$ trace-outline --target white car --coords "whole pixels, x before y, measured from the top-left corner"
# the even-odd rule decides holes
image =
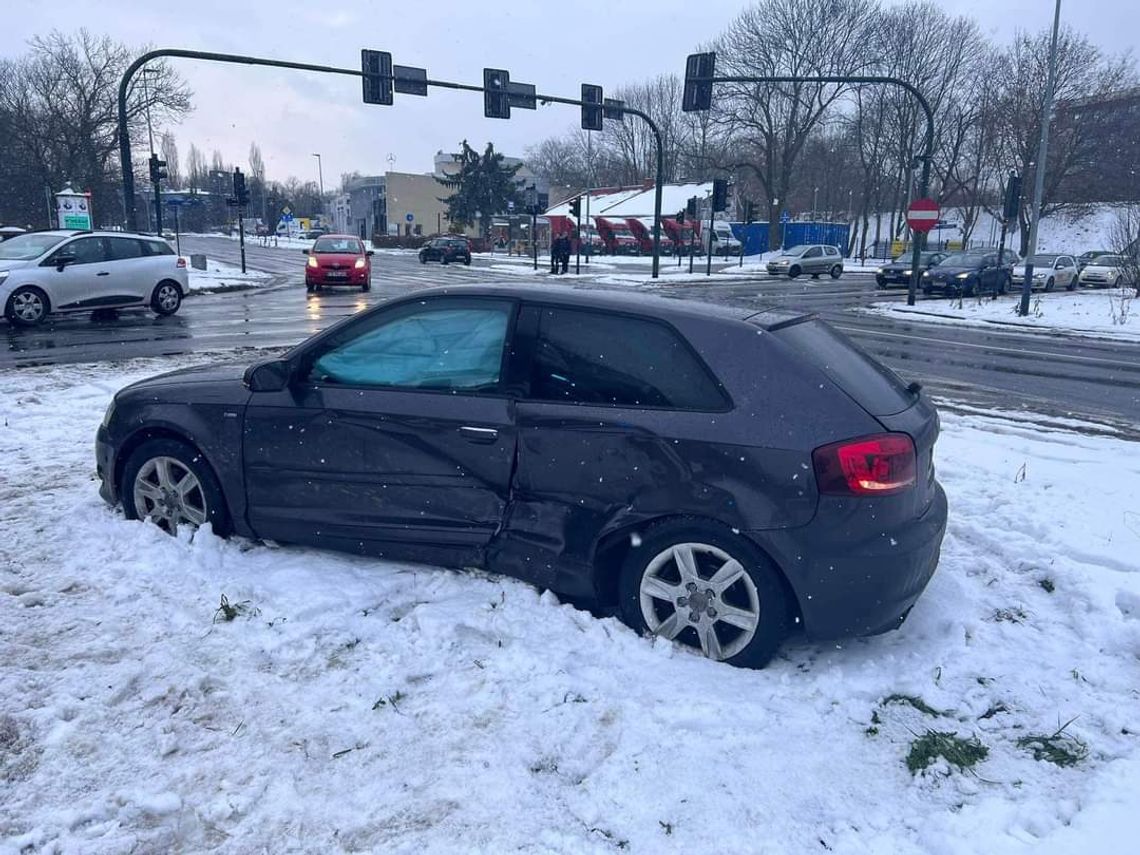
[[[188,289],[188,275],[185,262],[165,240],[155,236],[121,232],[61,231],[29,232],[0,243],[0,303],[10,324],[27,327],[41,324],[49,314],[140,307],[148,307],[159,315],[171,315],[177,312]]]
[[[1034,261],[1033,288],[1042,288],[1046,291],[1050,291],[1057,287],[1063,287],[1067,290],[1074,290],[1077,285],[1077,266],[1075,258],[1071,255],[1049,254],[1036,254]],[[1011,284],[1018,289],[1023,285],[1025,274],[1025,265],[1023,261],[1014,267],[1011,276]]]
[[[1088,287],[1119,287],[1126,284],[1133,285],[1131,268],[1124,257],[1119,255],[1102,255],[1092,260],[1079,274],[1079,284]]]

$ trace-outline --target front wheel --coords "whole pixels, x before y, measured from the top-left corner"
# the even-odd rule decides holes
[[[793,266],[789,268],[788,275],[789,279],[794,279],[798,277],[801,271],[798,266]]]
[[[1052,291],[1055,285],[1055,281],[1053,277],[1050,277],[1047,281],[1044,288],[1046,292]]]
[[[183,300],[181,289],[176,283],[169,281],[159,282],[154,290],[150,301],[152,310],[159,316],[167,316],[172,315],[178,311]]]
[[[209,522],[217,535],[224,536],[230,532],[230,520],[221,489],[211,468],[199,451],[184,443],[171,439],[153,439],[143,443],[129,456],[123,469],[121,492],[124,513],[129,520],[150,520],[169,534],[176,535],[180,528],[197,528]]]
[[[13,325],[24,327],[32,327],[43,323],[49,313],[49,302],[45,293],[36,287],[30,286],[21,286],[13,291],[8,300],[5,309],[5,315]]]
[[[470,266],[471,262],[471,258],[472,257],[469,256],[465,257],[464,262],[463,262],[465,266]]]
[[[841,266],[837,264],[833,266],[829,272],[832,279],[839,279],[842,274],[843,270]]]
[[[637,631],[658,635],[689,647],[714,660],[757,669],[766,665],[790,630],[792,615],[791,600],[778,570],[757,548],[741,537],[712,524],[664,522],[649,528],[626,560],[621,579],[621,612],[624,621]]]
[[[371,287],[370,281],[365,281],[361,287],[363,292],[369,292]]]

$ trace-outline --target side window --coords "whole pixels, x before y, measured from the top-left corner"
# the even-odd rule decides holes
[[[804,253],[804,258],[817,258],[822,256],[821,248],[817,246],[818,247],[813,247]]]
[[[75,258],[75,264],[82,264],[99,263],[106,260],[103,238],[88,237],[72,241],[59,249],[56,253],[72,254]]]
[[[144,255],[150,256],[175,255],[174,248],[164,241],[150,240],[145,240],[140,242],[143,248]]]
[[[832,246],[825,247],[825,251],[828,256],[836,256],[839,254],[837,249]]]
[[[335,346],[317,359],[310,373],[310,379],[317,382],[359,386],[392,387],[472,392],[492,390],[498,385],[511,305],[506,303],[495,303],[480,307],[453,308],[420,306],[391,318],[378,317],[379,323]]]
[[[575,309],[545,308],[541,310],[541,320],[531,380],[531,397],[540,400],[634,407],[662,407],[696,410],[722,410],[728,403],[715,382],[685,342],[666,324]]]
[[[128,238],[112,237],[107,239],[110,247],[110,259],[115,261],[132,259],[142,257],[143,253],[141,242],[136,239]]]

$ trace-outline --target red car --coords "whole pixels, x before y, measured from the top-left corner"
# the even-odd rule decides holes
[[[370,291],[372,250],[366,250],[362,241],[354,235],[332,235],[319,236],[311,249],[302,250],[308,257],[305,272],[306,288],[308,292],[320,291],[324,286],[346,286],[359,287],[364,291]]]

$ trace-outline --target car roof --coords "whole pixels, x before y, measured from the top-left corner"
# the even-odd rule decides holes
[[[483,285],[444,286],[417,291],[407,299],[431,296],[462,296],[495,297],[558,305],[572,308],[595,309],[646,314],[666,320],[675,319],[702,319],[717,318],[725,320],[742,321],[748,320],[765,328],[786,324],[790,321],[810,316],[803,313],[778,310],[758,311],[754,308],[732,306],[604,289],[583,289],[566,286],[546,285],[537,286],[506,282]]]

